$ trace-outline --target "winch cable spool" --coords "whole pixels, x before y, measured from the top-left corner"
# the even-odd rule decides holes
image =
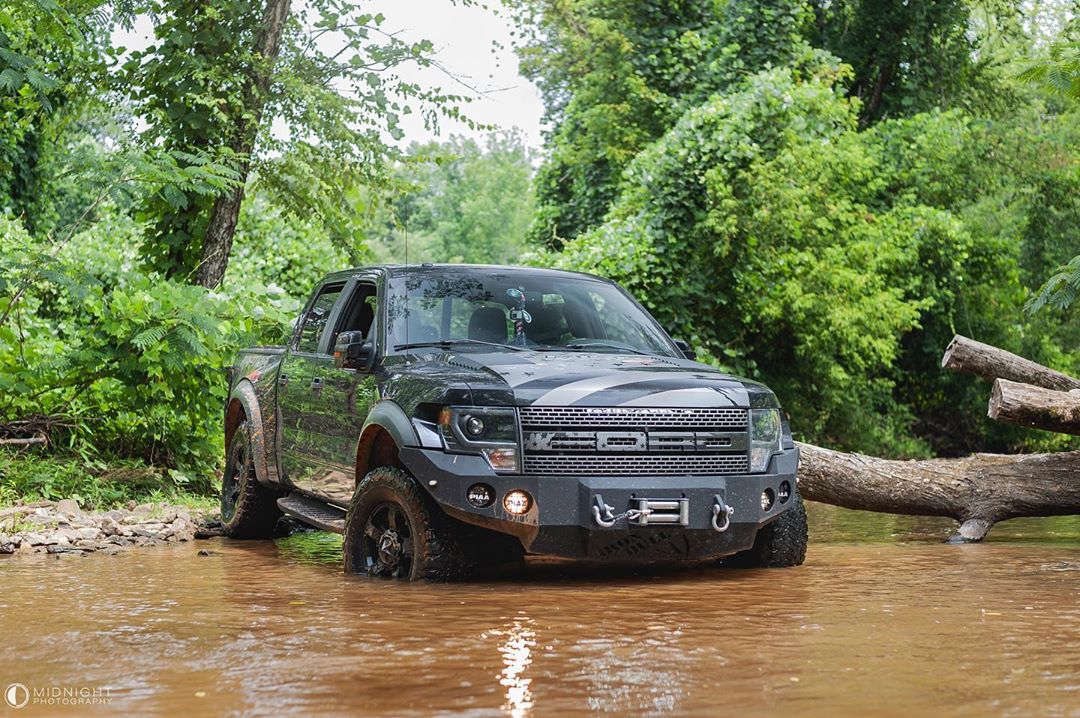
[[[603,502],[601,496],[596,496],[594,504],[592,507],[592,514],[594,519],[598,525],[604,528],[611,528],[619,521],[625,519],[633,521],[643,516],[648,516],[654,512],[649,509],[642,510],[638,509],[630,509],[620,514],[612,514],[615,508]]]

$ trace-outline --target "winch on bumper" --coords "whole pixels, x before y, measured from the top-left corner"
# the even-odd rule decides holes
[[[570,477],[496,474],[481,456],[446,453],[437,449],[403,448],[400,457],[408,470],[423,484],[446,512],[457,519],[518,537],[528,552],[567,558],[636,562],[694,561],[721,558],[752,547],[758,530],[794,505],[798,449],[788,449],[773,455],[766,473],[700,477],[688,476],[630,476]],[[512,491],[525,491],[532,500],[526,512],[517,516],[506,509],[503,499]],[[478,484],[491,489],[492,503],[481,508],[468,502],[468,490]]]

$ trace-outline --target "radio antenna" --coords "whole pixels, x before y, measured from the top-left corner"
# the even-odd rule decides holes
[[[405,288],[403,300],[404,304],[405,334],[405,344],[409,345],[409,333],[410,317],[409,294],[410,290],[409,281],[409,265],[408,248],[409,242],[408,219],[408,214],[406,214],[403,225],[404,227],[404,260],[405,264],[404,273],[404,282]],[[409,349],[406,347],[406,364],[409,360]]]

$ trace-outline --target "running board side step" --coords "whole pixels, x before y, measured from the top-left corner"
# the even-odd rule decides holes
[[[322,530],[343,534],[345,525],[345,511],[320,501],[297,494],[292,494],[277,500],[277,505],[282,512],[291,517]]]

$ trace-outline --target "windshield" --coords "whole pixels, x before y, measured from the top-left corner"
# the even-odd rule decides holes
[[[681,356],[657,323],[619,288],[605,282],[564,275],[472,270],[467,272],[418,272],[390,279],[387,308],[389,349],[399,351],[411,346],[445,342],[489,350],[492,345],[518,349],[615,352]]]

